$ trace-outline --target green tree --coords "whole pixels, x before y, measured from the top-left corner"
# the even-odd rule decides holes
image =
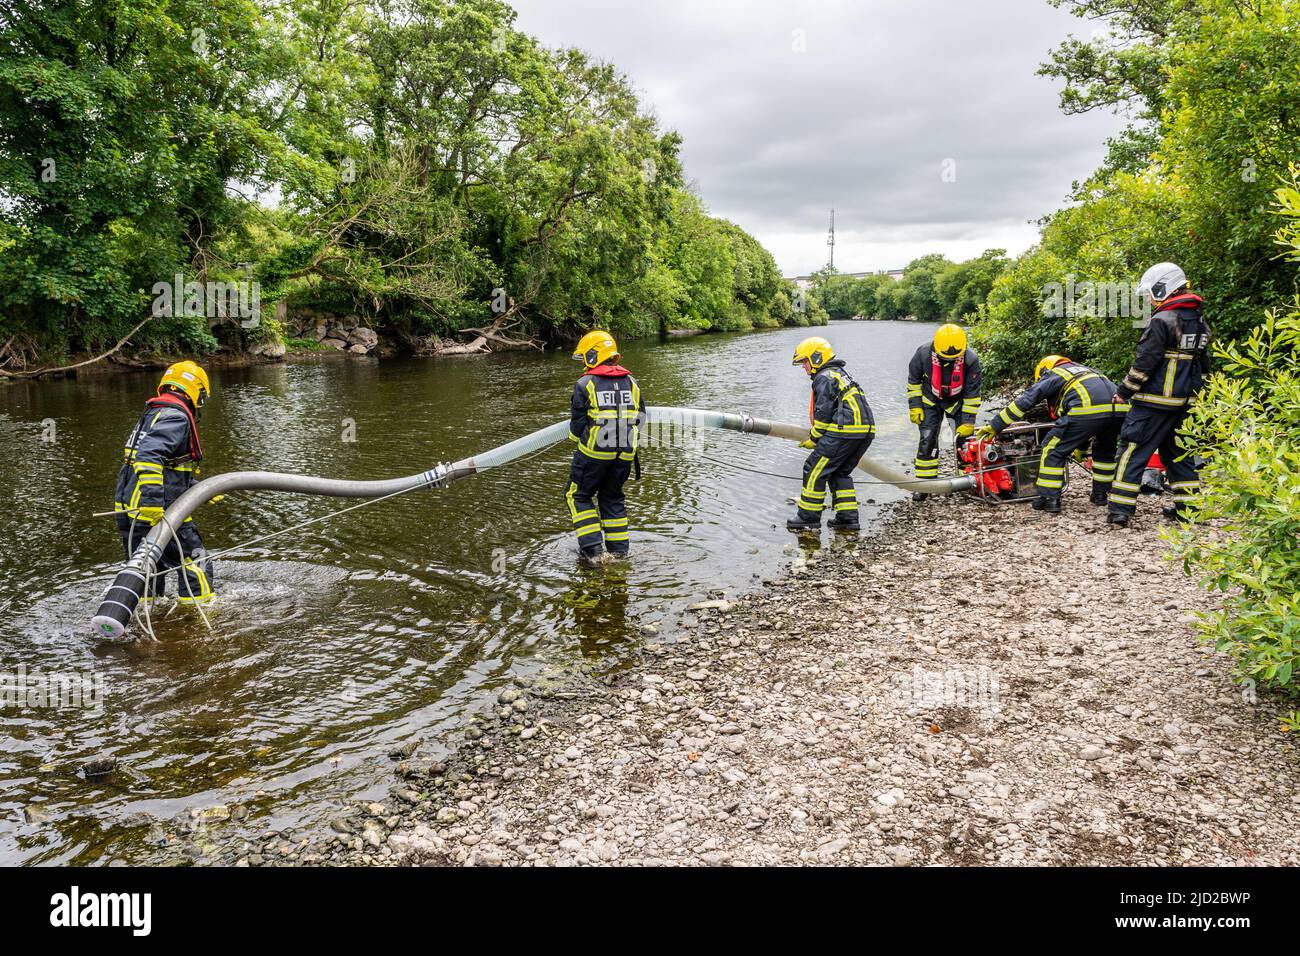
[[[936,292],[943,314],[956,322],[978,313],[979,306],[986,301],[994,281],[1009,264],[1005,249],[989,249],[978,257],[951,265],[937,276]]]
[[[181,272],[202,280],[227,265],[214,258],[215,238],[239,219],[246,204],[234,184],[256,189],[282,149],[276,133],[281,116],[277,82],[283,78],[279,24],[245,0],[214,5],[192,0],[61,0],[38,4],[17,0],[0,23],[0,215],[10,252],[0,264],[0,294],[7,332],[39,335],[53,351],[103,347],[147,317],[152,285]],[[162,340],[192,346],[209,340],[206,322],[176,317],[153,331]]]
[[[940,254],[930,254],[915,259],[905,267],[903,277],[899,285],[901,296],[901,306],[905,313],[923,321],[932,321],[945,316],[945,310],[938,291],[939,276],[953,264]]]

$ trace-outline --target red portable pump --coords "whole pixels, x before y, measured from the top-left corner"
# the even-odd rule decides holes
[[[993,441],[984,439],[972,439],[967,441],[958,453],[959,460],[963,463],[965,474],[974,474],[976,482],[973,492],[982,497],[1000,497],[1011,493],[1015,487],[1010,471],[996,464],[1002,457]]]
[[[1022,422],[1005,428],[997,437],[989,439],[970,439],[957,451],[964,472],[975,480],[970,492],[988,503],[1000,503],[1030,501],[1037,497],[1035,486],[1041,454],[1041,436],[1053,427],[1053,423]]]

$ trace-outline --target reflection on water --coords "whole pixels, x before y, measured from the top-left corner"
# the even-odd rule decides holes
[[[736,595],[787,562],[793,540],[783,529],[804,454],[790,443],[728,433],[707,433],[684,445],[646,449],[643,481],[629,486],[633,558],[600,570],[580,569],[561,495],[569,465],[565,446],[437,491],[417,492],[304,528],[219,560],[210,632],[193,610],[163,599],[150,614],[157,641],[101,646],[86,639],[86,623],[121,554],[112,519],[91,515],[109,508],[121,446],[155,380],[156,372],[0,388],[0,485],[13,505],[0,533],[0,670],[100,680],[105,694],[98,709],[5,705],[0,768],[0,862],[131,860],[151,824],[215,802],[247,806],[262,824],[293,825],[326,804],[382,788],[392,768],[384,753],[412,738],[433,746],[512,671],[575,658],[614,668],[650,622],[666,619],[715,589]],[[209,472],[260,469],[356,478],[389,478],[476,453],[567,416],[568,393],[579,369],[563,356],[528,354],[431,361],[335,360],[213,371],[214,398],[201,425]],[[624,355],[652,405],[690,405],[805,422],[809,386],[789,358],[802,329],[630,345]],[[909,463],[914,447],[903,396],[907,359],[931,327],[904,323],[836,323],[827,333],[866,391],[882,429],[872,456]],[[237,493],[197,515],[209,548],[214,551],[344,507],[348,502],[292,495]],[[81,767],[96,756],[116,759],[116,772],[87,778]],[[859,497],[882,504],[899,496],[891,487],[863,487]]]

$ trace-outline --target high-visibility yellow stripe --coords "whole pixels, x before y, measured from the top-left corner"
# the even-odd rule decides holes
[[[1060,441],[1059,437],[1054,435],[1048,441],[1044,446],[1040,457],[1039,472],[1050,474],[1054,471],[1053,466],[1047,466],[1046,462],[1052,451],[1056,448]],[[1054,473],[1063,473],[1063,468],[1057,468]]]
[[[815,422],[813,428],[810,433],[810,437],[816,438],[826,433],[837,434],[847,434],[860,435],[875,433],[875,426],[867,424],[844,424]]]
[[[1184,397],[1172,397],[1143,392],[1134,395],[1133,400],[1140,400],[1154,404],[1172,407],[1181,407],[1185,405],[1188,400]]]
[[[819,460],[811,470],[808,477],[805,481],[802,489],[807,492],[820,495],[825,493],[816,489],[816,485],[817,481],[825,467],[829,462],[829,458],[825,456],[819,456]]]
[[[1126,413],[1130,410],[1130,406],[1126,404],[1115,404],[1105,403],[1103,404],[1095,404],[1088,407],[1077,406],[1066,413],[1068,417],[1080,417],[1088,415],[1097,415],[1117,413]]]
[[[585,511],[580,514],[577,510],[575,502],[575,497],[577,490],[576,482],[571,482],[566,492],[566,499],[572,520],[576,523],[582,515],[594,514],[594,511]]]
[[[1136,443],[1129,442],[1121,454],[1117,464],[1117,475],[1121,476],[1127,473],[1128,465],[1132,455],[1136,449]],[[1117,479],[1115,483],[1115,487],[1128,488],[1137,491],[1139,486],[1124,483]]]

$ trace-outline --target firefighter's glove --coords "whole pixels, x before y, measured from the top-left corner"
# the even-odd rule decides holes
[[[912,424],[920,425],[924,420],[924,410],[919,407],[909,409],[909,418]]]
[[[804,440],[800,445],[801,448],[806,449],[811,449],[815,448],[816,443],[811,437]]]
[[[986,425],[980,427],[975,433],[976,437],[983,440],[991,440],[996,437],[996,433],[991,425],[986,424]]]
[[[153,525],[155,524],[162,518],[164,510],[162,507],[141,507],[135,510],[134,516],[137,521]]]
[[[957,427],[956,432],[957,436],[967,438],[973,435],[975,430],[974,424],[964,424]]]

